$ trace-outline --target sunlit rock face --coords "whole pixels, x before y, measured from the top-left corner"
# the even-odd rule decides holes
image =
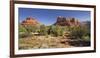
[[[27,17],[26,19],[21,22],[21,25],[25,25],[23,26],[30,25],[35,26],[39,24],[39,23],[36,19],[31,17]]]
[[[58,16],[57,19],[56,23],[54,25],[67,26],[79,26],[80,25],[80,21],[78,19],[74,18],[70,17],[72,18],[61,17],[63,16]]]

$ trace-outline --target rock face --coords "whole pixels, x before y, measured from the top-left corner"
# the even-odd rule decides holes
[[[80,22],[75,18],[68,18],[60,16],[58,16],[57,19],[56,23],[54,25],[67,26],[79,26],[80,24]]]
[[[39,22],[35,19],[31,17],[27,17],[24,21],[21,22],[21,25],[27,26],[25,25],[31,25],[35,26],[39,24]]]
[[[60,16],[59,17],[58,15],[57,20],[54,24],[54,25],[65,26],[80,26],[80,21],[78,19],[74,18],[68,18]],[[31,17],[27,17],[26,19],[21,22],[21,25],[25,26],[29,25],[36,26],[41,24],[36,20],[36,19]]]

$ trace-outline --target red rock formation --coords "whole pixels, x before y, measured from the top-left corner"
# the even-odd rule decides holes
[[[77,19],[73,18],[68,18],[60,16],[57,18],[57,19],[56,23],[54,25],[67,26],[79,26],[80,24],[80,23]]]
[[[21,25],[25,25],[23,26],[29,25],[33,25],[34,26],[39,24],[37,20],[31,17],[27,17],[29,18],[26,18],[26,20],[22,21]]]

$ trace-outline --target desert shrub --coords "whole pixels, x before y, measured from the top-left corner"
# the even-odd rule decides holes
[[[19,32],[27,32],[27,31],[24,26],[21,26],[20,24],[19,28]]]
[[[71,27],[70,31],[70,35],[75,39],[82,39],[82,37],[86,34],[86,30],[83,28],[79,26],[80,27]]]
[[[84,36],[82,37],[84,41],[90,41],[90,36]]]
[[[57,31],[56,27],[52,25],[52,27],[51,25],[49,29],[48,30],[48,34],[53,36],[58,34],[57,33],[56,31]]]
[[[24,38],[29,36],[29,33],[21,32],[19,34],[19,38]]]
[[[19,38],[24,38],[25,37],[32,36],[32,33],[30,32],[35,32],[36,30],[37,29],[33,27],[35,26],[21,26],[20,24],[19,29]]]
[[[63,28],[62,28],[59,26],[52,26],[54,25],[50,26],[50,28],[48,30],[48,34],[55,36],[62,36],[64,31]]]
[[[53,28],[53,33],[55,36],[59,36],[60,34],[60,28],[57,26],[55,26],[54,30]]]
[[[33,33],[31,32],[35,33],[38,33],[39,32],[39,28],[41,27],[37,26],[27,25],[29,26],[25,26],[25,28],[28,32],[29,33]]]
[[[90,27],[91,29],[91,24],[90,26],[91,22],[90,21],[86,21],[85,25],[81,27],[83,27],[84,28],[85,34],[83,39],[88,38],[89,39],[91,35],[89,34],[91,34],[90,30],[91,31]]]
[[[40,28],[39,33],[42,35],[47,35],[47,29],[45,25],[41,25]]]
[[[48,31],[47,31],[49,35],[54,34],[54,30],[56,29],[53,28],[56,28],[52,25],[53,26],[49,26],[49,27]]]
[[[23,38],[28,36],[27,31],[24,26],[21,26],[20,24],[19,29],[19,38]]]

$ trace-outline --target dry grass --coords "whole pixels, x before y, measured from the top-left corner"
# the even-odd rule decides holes
[[[68,43],[64,43],[62,42],[66,40],[61,37],[62,36],[57,37],[53,37],[49,35],[47,36],[34,36],[30,37],[22,38],[19,39],[19,49],[34,49],[47,48],[60,48],[71,47]]]

